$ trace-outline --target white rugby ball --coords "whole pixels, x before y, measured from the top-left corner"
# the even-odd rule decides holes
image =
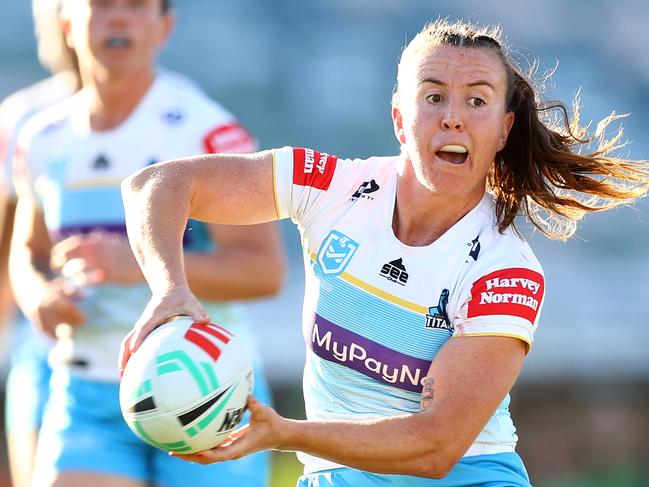
[[[153,446],[166,451],[188,454],[215,447],[227,438],[237,425],[244,414],[247,397],[251,394],[253,383],[251,359],[245,343],[224,327],[211,323],[196,323],[186,317],[179,317],[157,328],[145,339],[140,347],[131,357],[124,370],[120,386],[120,407],[125,420],[132,431],[143,440]]]

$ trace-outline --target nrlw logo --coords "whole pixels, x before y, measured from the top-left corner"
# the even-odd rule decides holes
[[[485,315],[509,315],[523,318],[534,324],[544,292],[544,277],[540,274],[527,268],[511,268],[500,270],[487,275],[474,282],[472,287],[467,316],[470,318]]]
[[[399,258],[383,265],[379,275],[391,281],[403,286],[407,283],[409,276],[403,263],[401,258]]]
[[[452,335],[454,328],[448,317],[446,308],[448,303],[449,293],[448,289],[444,289],[441,294],[439,300],[438,305],[434,307],[430,307],[427,315],[426,313],[426,319],[425,328],[432,328],[448,330]]]
[[[351,201],[355,201],[360,198],[373,199],[373,197],[368,195],[375,192],[380,189],[379,185],[378,185],[373,178],[372,180],[363,182],[356,191],[350,198]]]
[[[338,275],[345,269],[359,245],[354,241],[345,235],[337,231],[332,230],[324,241],[318,253],[318,262],[322,269],[324,274],[331,275]]]

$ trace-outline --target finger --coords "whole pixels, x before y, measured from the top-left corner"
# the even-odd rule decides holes
[[[230,434],[226,440],[219,444],[216,448],[224,448],[229,446],[246,434],[247,432],[248,425],[243,427]]]
[[[210,322],[209,316],[200,304],[196,299],[195,303],[191,302],[180,306],[169,311],[163,311],[162,308],[157,308],[150,314],[145,315],[136,323],[134,339],[131,342],[131,354],[137,350],[146,337],[159,326],[178,316],[188,316],[197,322]]]
[[[205,459],[201,453],[193,454],[181,454],[173,452],[169,452],[169,456],[171,456],[186,461],[193,463],[205,464],[214,463],[206,459]]]
[[[69,260],[73,258],[82,256],[84,251],[83,236],[77,235],[66,238],[52,247],[50,261],[52,266],[57,269],[61,268]]]
[[[61,323],[66,323],[73,326],[81,326],[86,320],[85,314],[82,312],[78,306],[68,299],[60,298],[52,302],[51,306],[51,310],[58,316]]]
[[[84,293],[82,288],[70,278],[64,277],[58,277],[50,282],[51,290],[56,296],[66,300],[76,301],[84,298]]]
[[[64,277],[70,278],[75,275],[97,266],[93,259],[89,259],[85,257],[74,257],[69,259],[64,262],[60,269],[61,273]]]
[[[138,322],[135,327],[133,331],[133,335],[129,343],[129,351],[131,355],[136,352],[146,337],[154,330],[159,326],[163,324],[167,320],[163,320],[154,318],[150,318],[141,324]]]
[[[106,281],[108,276],[107,272],[103,269],[94,268],[92,269],[87,269],[79,273],[72,277],[72,278],[76,284],[82,287],[85,286],[89,286],[102,283]]]
[[[135,330],[131,330],[125,337],[122,341],[120,348],[118,359],[118,366],[120,377],[122,377],[125,368],[127,363],[130,358],[131,354],[131,345],[130,343],[133,337]]]
[[[249,411],[253,414],[257,411],[259,411],[262,407],[261,403],[252,395],[249,395],[247,399],[246,406]]]

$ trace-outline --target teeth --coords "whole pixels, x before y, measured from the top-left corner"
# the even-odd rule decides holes
[[[468,151],[466,147],[458,145],[446,145],[441,148],[440,151],[446,152],[459,153],[468,153]]]

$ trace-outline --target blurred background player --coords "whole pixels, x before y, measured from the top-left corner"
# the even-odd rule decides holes
[[[54,75],[10,95],[0,106],[0,161],[4,174],[4,185],[0,212],[0,323],[16,323],[11,348],[11,365],[6,384],[6,430],[11,474],[14,487],[26,487],[30,486],[38,430],[40,426],[44,404],[48,396],[50,371],[47,361],[47,354],[52,343],[45,335],[35,332],[22,315],[15,316],[15,308],[8,281],[8,258],[16,204],[16,195],[12,185],[11,162],[18,132],[28,119],[40,110],[73,94],[80,86],[76,57],[71,49],[65,43],[60,17],[60,0],[33,0],[32,5],[39,61]]]
[[[65,0],[62,14],[67,42],[78,56],[82,87],[79,93],[33,118],[21,132],[14,162],[18,204],[11,260],[12,279],[18,303],[37,328],[58,339],[50,358],[52,368],[51,393],[43,421],[36,459],[34,486],[127,486],[156,485],[174,487],[265,486],[269,459],[264,453],[251,460],[208,469],[183,463],[139,441],[124,424],[119,410],[116,359],[120,341],[151,296],[126,240],[119,184],[128,173],[161,160],[197,152],[251,152],[256,143],[234,118],[188,81],[156,69],[155,56],[166,40],[174,24],[169,2],[161,0],[105,0],[99,1]],[[278,234],[274,226],[239,227],[211,226],[190,222],[184,239],[187,251],[186,270],[193,291],[202,297],[214,320],[240,335],[249,336],[237,309],[226,301],[271,295],[279,289],[283,274],[283,257]],[[255,368],[255,394],[270,398],[259,366]]]

